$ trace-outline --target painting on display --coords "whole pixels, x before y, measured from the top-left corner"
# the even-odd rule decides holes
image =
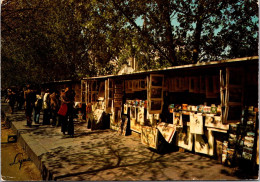
[[[163,94],[162,89],[163,88],[151,88],[151,93],[150,91],[151,95],[151,98],[154,99],[156,98],[161,99],[162,97],[162,92]]]
[[[157,125],[157,127],[158,129],[164,138],[168,143],[171,143],[172,141],[172,139],[176,131],[176,126],[172,124],[161,122]]]
[[[130,118],[134,118],[135,120],[136,116],[136,107],[135,106],[131,106],[130,109]]]
[[[147,83],[145,79],[141,79],[143,80],[139,80],[140,90],[146,90],[147,88]]]
[[[154,114],[156,114],[161,113],[163,101],[161,100],[151,100],[150,103],[150,109],[149,113]]]
[[[177,144],[178,146],[187,150],[192,151],[193,143],[193,134],[190,133],[190,128],[188,125],[185,130],[184,128],[178,132],[177,139],[178,137],[177,142]]]
[[[139,87],[139,80],[133,80],[132,83],[133,85],[132,90],[135,91],[139,91],[140,90]]]
[[[119,130],[119,126],[118,122],[115,122],[115,114],[113,111],[112,114],[110,116],[110,129],[117,131]]]
[[[152,148],[157,149],[158,145],[158,129],[154,127],[146,126],[142,126],[141,129],[141,143],[147,146]]]
[[[217,98],[218,95],[216,90],[220,88],[216,88],[216,86],[220,84],[216,83],[218,79],[217,79],[218,77],[208,75],[207,77],[206,75],[206,98]]]
[[[194,134],[204,134],[203,127],[203,116],[200,114],[198,114],[190,113],[190,132]]]
[[[220,129],[227,130],[229,129],[229,125],[227,124],[222,124],[221,116],[214,116],[214,114],[207,114],[205,117],[205,126],[208,127]]]
[[[128,114],[128,105],[126,104],[124,104],[124,114]]]
[[[142,107],[138,107],[137,120],[137,122],[141,124],[142,125],[144,125],[144,108]]]
[[[182,116],[181,112],[173,112],[173,124],[177,126],[183,126]]]
[[[162,87],[163,85],[163,75],[155,75],[151,74],[150,76],[151,80],[151,87]]]
[[[141,133],[141,127],[140,123],[138,123],[136,118],[130,118],[130,129],[138,133]]]
[[[213,135],[212,130],[208,130],[206,134],[207,135],[203,135],[195,134],[195,152],[196,152],[209,155],[212,156],[213,156],[214,152],[214,139]]]

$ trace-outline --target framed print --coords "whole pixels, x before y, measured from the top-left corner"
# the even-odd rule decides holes
[[[161,99],[163,96],[162,88],[151,88],[151,93],[150,91],[151,95],[151,99],[155,99],[156,98]]]
[[[176,131],[176,126],[172,124],[161,122],[157,125],[157,128],[162,135],[166,141],[166,142],[171,143],[174,135]]]
[[[159,114],[154,114],[154,118],[155,120],[159,120],[160,119],[159,115],[160,116]]]
[[[135,118],[136,120],[136,107],[135,106],[131,106],[130,109],[130,118]]]
[[[183,126],[182,116],[181,112],[173,112],[173,124],[177,126]]]
[[[220,129],[227,130],[229,129],[229,125],[227,124],[222,124],[221,116],[216,116],[213,114],[206,114],[205,119],[205,126],[207,127]]]
[[[104,99],[105,95],[105,82],[101,82],[100,85],[98,95],[98,97],[103,97]]]
[[[193,143],[193,134],[190,133],[190,128],[188,125],[185,130],[184,128],[179,131],[177,137],[177,144],[178,146],[187,150],[192,151]]]
[[[139,91],[139,80],[133,80],[132,83],[133,87],[132,88],[133,91]]]
[[[158,87],[162,87],[163,85],[163,83],[164,75],[150,74],[151,86],[151,87],[155,87],[153,86]]]
[[[142,107],[138,107],[137,120],[137,122],[141,124],[142,125],[144,125],[144,108]]]
[[[139,79],[140,90],[146,90],[147,88],[147,83],[145,79],[141,79],[140,81]]]
[[[126,104],[124,104],[124,114],[128,114],[128,105]]]
[[[146,126],[142,126],[141,129],[141,143],[149,147],[156,149],[158,148],[158,129],[154,127]]]
[[[138,123],[136,118],[130,118],[130,129],[138,133],[141,133],[141,127],[140,123]]]
[[[194,134],[204,134],[203,127],[203,116],[199,114],[190,113],[190,132]]]
[[[150,108],[149,113],[152,114],[160,114],[161,113],[163,101],[161,100],[150,100],[149,110]]]
[[[215,92],[216,88],[215,88],[217,83],[215,82],[214,84],[214,80],[212,75],[208,75],[207,77],[206,75],[206,98],[217,98],[218,94]]]

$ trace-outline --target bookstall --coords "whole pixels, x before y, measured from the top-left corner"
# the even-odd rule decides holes
[[[190,151],[216,157],[222,163],[230,165],[234,165],[244,161],[249,161],[259,164],[258,153],[258,138],[259,133],[257,117],[258,115],[258,57],[243,58],[172,67],[159,70],[151,70],[123,75],[113,75],[91,78],[82,79],[82,101],[86,103],[87,113],[91,113],[95,115],[94,119],[96,123],[102,122],[103,114],[109,114],[109,121],[110,128],[123,135],[132,134],[134,133],[140,136],[141,141],[144,145],[156,149],[160,146],[159,135],[168,143]]]

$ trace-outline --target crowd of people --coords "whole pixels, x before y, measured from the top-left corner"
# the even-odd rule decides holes
[[[2,91],[2,96],[4,96],[4,102],[8,102],[10,107],[10,113],[12,114],[16,105],[18,110],[25,110],[25,112],[27,123],[26,123],[28,127],[31,127],[33,122],[36,124],[48,125],[57,126],[61,126],[61,131],[64,135],[68,134],[70,137],[74,137],[74,125],[73,121],[74,111],[74,103],[75,93],[71,86],[67,84],[66,88],[61,90],[61,92],[56,90],[46,89],[45,90],[41,89],[37,89],[28,84],[25,88],[18,89],[12,88],[7,89]],[[43,120],[40,124],[40,116],[41,110],[43,113]]]

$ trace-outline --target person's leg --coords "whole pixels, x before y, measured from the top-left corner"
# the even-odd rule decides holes
[[[56,126],[57,122],[57,112],[54,110],[52,110],[52,126]]]
[[[72,136],[74,135],[74,129],[73,114],[74,114],[73,111],[73,106],[71,105],[69,105],[68,110],[68,115],[69,119],[68,124],[68,134]]]
[[[61,122],[61,130],[63,133],[64,135],[65,133],[66,132],[68,131],[67,120],[67,116],[60,116]]]

